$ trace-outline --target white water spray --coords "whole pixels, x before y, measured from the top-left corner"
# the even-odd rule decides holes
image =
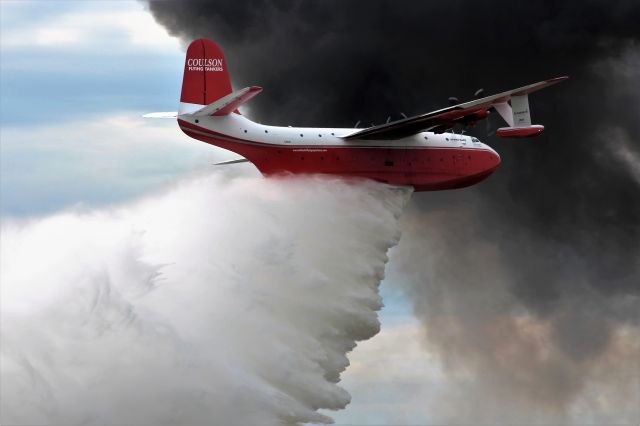
[[[111,210],[63,213],[25,223],[5,220],[2,226],[0,277],[2,288],[1,424],[277,424],[303,422],[330,423],[331,419],[317,412],[319,408],[342,409],[350,402],[349,394],[337,385],[340,373],[349,365],[346,355],[358,341],[372,337],[379,329],[376,311],[383,305],[377,290],[387,261],[387,250],[399,240],[398,218],[410,192],[371,182],[352,184],[324,178],[285,179],[227,178],[216,174],[187,179],[166,193]]]

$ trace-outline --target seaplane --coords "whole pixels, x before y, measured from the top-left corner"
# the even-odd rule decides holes
[[[239,112],[239,108],[262,91],[262,87],[252,86],[233,91],[225,58],[219,45],[209,39],[198,39],[189,44],[186,55],[179,108],[177,112],[150,113],[144,116],[151,118],[174,118],[183,132],[189,137],[237,153],[241,158],[216,164],[223,165],[251,162],[264,176],[287,174],[324,174],[369,179],[397,186],[412,186],[415,191],[443,190],[467,187],[485,179],[497,169],[502,160],[496,151],[473,136],[450,131],[457,125],[472,126],[496,111],[508,125],[495,130],[498,137],[523,138],[539,135],[545,126],[531,123],[528,95],[565,80],[566,76],[553,78],[490,96],[460,103],[454,98],[452,104],[442,109],[365,128],[326,128],[269,126],[252,121]]]

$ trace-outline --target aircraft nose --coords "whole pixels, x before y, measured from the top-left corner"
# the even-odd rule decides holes
[[[494,170],[500,165],[501,161],[500,155],[494,150],[490,147],[485,145],[486,150],[488,151],[487,168],[487,169],[492,171]]]
[[[492,162],[494,163],[494,167],[496,168],[501,164],[501,160],[500,156],[496,151],[492,150]]]

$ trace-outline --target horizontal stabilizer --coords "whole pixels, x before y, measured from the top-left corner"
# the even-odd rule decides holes
[[[243,104],[255,96],[263,90],[262,87],[252,86],[234,92],[216,101],[193,113],[194,116],[218,116],[227,115],[234,111]]]
[[[217,166],[224,165],[228,165],[242,163],[249,162],[249,160],[243,158],[241,159],[231,160],[217,163],[213,164]]]
[[[155,113],[149,113],[142,116],[145,118],[177,118],[178,113],[176,112],[153,112]]]

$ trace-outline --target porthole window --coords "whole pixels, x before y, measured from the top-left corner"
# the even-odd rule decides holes
[[[245,128],[244,133],[247,133],[247,130]]]
[[[423,139],[428,140],[428,137],[426,136],[423,137],[425,138]]]
[[[449,138],[446,138],[446,141],[449,141]]]
[[[331,133],[332,136],[335,136],[335,133]]]
[[[199,123],[199,120],[197,119],[196,118],[195,123]]]
[[[265,130],[265,133],[268,133],[268,130]]]
[[[303,134],[300,134],[300,137],[303,137]]]
[[[320,134],[317,136],[320,138],[323,136]]]

